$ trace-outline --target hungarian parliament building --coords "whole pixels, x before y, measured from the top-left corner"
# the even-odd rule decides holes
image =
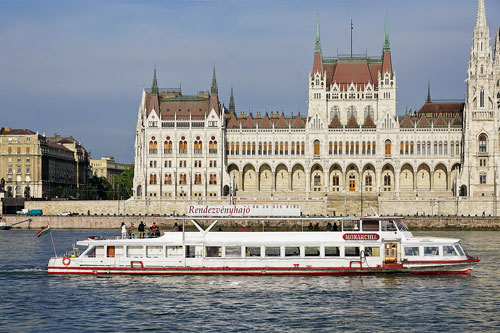
[[[496,31],[493,43],[487,26],[484,0],[479,0],[469,60],[464,72],[466,85],[465,100],[450,102],[432,101],[430,93],[420,109],[398,116],[396,112],[397,94],[397,75],[393,66],[387,22],[380,57],[354,56],[323,57],[318,22],[317,27],[312,68],[308,78],[308,115],[275,113],[237,113],[232,90],[228,109],[219,101],[215,67],[210,91],[184,96],[180,89],[159,89],[155,67],[152,89],[143,89],[137,120],[135,147],[134,197],[138,199],[153,198],[188,200],[219,198],[268,198],[280,196],[290,198],[324,197],[354,193],[378,196],[437,198],[464,197],[497,197],[499,177],[500,79],[500,31]]]

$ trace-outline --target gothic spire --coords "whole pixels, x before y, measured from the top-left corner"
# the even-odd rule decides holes
[[[430,80],[428,82],[428,90],[427,94],[426,103],[432,103],[431,99],[431,95]]]
[[[484,0],[479,0],[478,3],[477,16],[476,23],[476,27],[485,27],[487,26],[486,19],[486,14],[485,9]]]
[[[229,112],[235,112],[235,105],[233,93],[233,86],[231,85],[230,101],[229,104]]]
[[[384,29],[384,38],[383,51],[389,51],[390,49],[390,45],[388,27],[388,14],[387,12],[386,17]]]
[[[316,30],[315,51],[316,52],[320,52],[321,54],[321,49],[320,32],[319,14],[319,12],[317,15]]]
[[[152,86],[151,91],[154,94],[158,94],[159,92],[157,81],[156,69],[156,65],[155,63],[154,69],[154,73]]]
[[[214,95],[218,95],[218,88],[216,80],[216,78],[215,63],[213,69],[213,74],[211,90],[211,94]]]

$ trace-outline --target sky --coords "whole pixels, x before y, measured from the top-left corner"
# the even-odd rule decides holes
[[[307,114],[307,77],[312,68],[317,15],[319,14],[323,57],[350,53],[350,20],[353,19],[353,53],[381,56],[386,14],[388,18],[393,67],[397,76],[397,113],[403,115],[408,108],[417,109],[425,102],[428,80],[431,85],[431,96],[435,99],[464,99],[465,77],[476,14],[477,1],[471,0],[324,0],[278,0],[272,1],[212,0],[173,1],[133,0],[122,1],[0,0],[0,127],[25,128],[49,135],[75,136],[91,153],[93,159],[113,155],[118,162],[133,163],[135,130],[142,89],[151,87],[153,70],[156,63],[159,88],[182,87],[182,93],[188,95],[210,89],[212,70],[215,63],[220,103],[228,104],[232,84],[237,112],[282,111],[286,114]],[[500,0],[486,0],[487,17],[492,39],[499,26]]]

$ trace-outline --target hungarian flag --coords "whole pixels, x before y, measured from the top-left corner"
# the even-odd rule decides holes
[[[42,228],[42,229],[37,232],[37,237],[40,237],[50,232],[51,230],[50,231],[50,226],[46,225],[48,226]]]

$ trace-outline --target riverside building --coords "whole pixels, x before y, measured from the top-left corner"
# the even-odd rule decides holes
[[[319,24],[317,28],[312,69],[308,77],[308,115],[260,114],[236,114],[232,88],[229,108],[225,108],[219,100],[215,68],[210,91],[191,96],[183,95],[180,89],[159,89],[155,69],[152,88],[143,90],[138,113],[135,144],[134,198],[139,199],[150,198],[166,199],[185,198],[191,200],[218,198],[257,200],[281,200],[285,202],[318,198],[325,201],[323,214],[347,214],[347,200],[360,201],[361,214],[366,205],[379,205],[381,199],[399,199],[428,200],[433,207],[433,200],[456,200],[460,197],[488,197],[496,203],[499,161],[500,41],[499,31],[495,32],[494,49],[490,44],[490,35],[483,0],[479,0],[470,57],[466,70],[466,97],[464,101],[446,102],[433,102],[429,92],[427,102],[417,111],[398,116],[396,112],[397,90],[397,75],[393,65],[387,22],[380,57],[354,56],[325,57],[322,53]]]

